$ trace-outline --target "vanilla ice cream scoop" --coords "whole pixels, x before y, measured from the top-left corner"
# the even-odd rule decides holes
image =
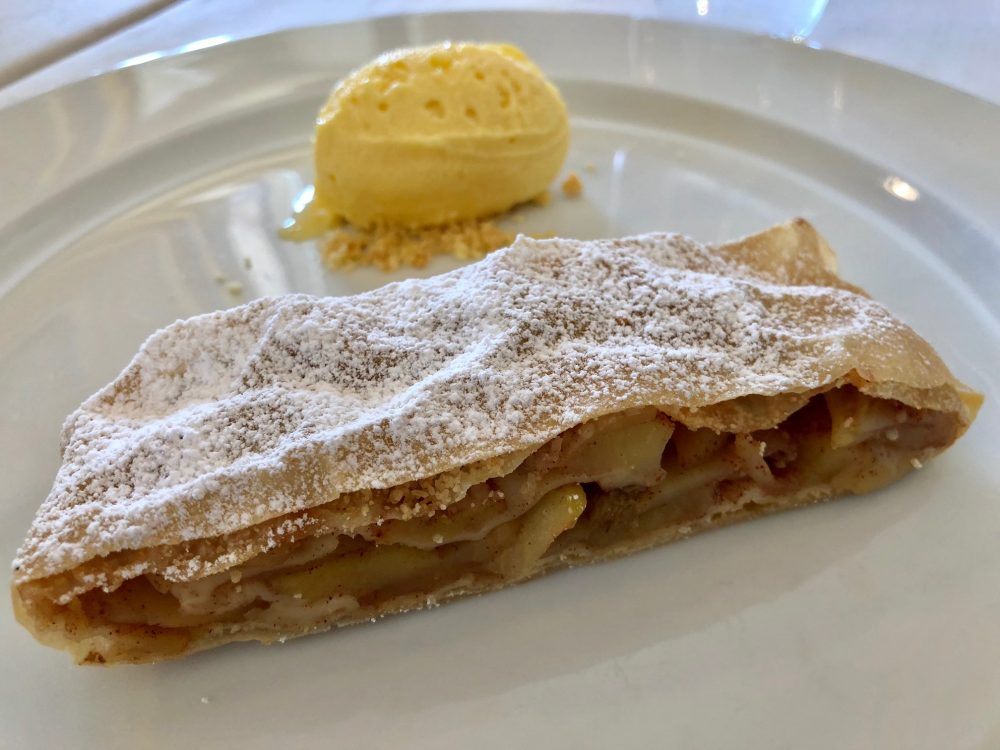
[[[381,223],[418,227],[479,218],[498,213],[542,194],[558,173],[566,156],[569,134],[567,110],[558,91],[520,49],[506,44],[447,43],[389,52],[347,76],[334,89],[318,117],[315,136],[315,189],[311,203],[295,217],[302,235],[316,234],[343,220],[360,227]]]

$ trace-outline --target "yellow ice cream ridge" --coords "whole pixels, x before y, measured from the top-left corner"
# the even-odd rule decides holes
[[[569,136],[567,111],[558,91],[520,49],[506,44],[447,43],[390,52],[345,77],[335,88],[318,116],[315,135],[315,192],[312,201],[297,216],[289,235],[297,239],[316,236],[343,219],[360,228],[384,223],[416,228],[469,220],[500,213],[543,192],[555,178],[565,158]]]

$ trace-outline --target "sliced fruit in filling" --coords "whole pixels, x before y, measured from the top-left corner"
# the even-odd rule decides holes
[[[773,429],[721,434],[707,428],[693,429],[652,407],[609,415],[565,432],[530,454],[514,470],[471,487],[463,499],[428,516],[369,524],[352,535],[325,534],[289,543],[223,573],[192,582],[172,583],[155,574],[138,577],[109,592],[93,589],[61,609],[79,621],[174,630],[223,626],[251,631],[286,628],[300,619],[314,628],[316,607],[340,621],[374,616],[457,593],[479,591],[522,580],[559,565],[656,543],[730,520],[839,494],[869,491],[889,483],[953,439],[958,426],[951,414],[914,410],[898,402],[867,397],[849,385],[813,397]]]

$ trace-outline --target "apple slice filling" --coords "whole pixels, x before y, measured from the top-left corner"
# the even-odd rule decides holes
[[[96,622],[176,629],[223,625],[257,630],[284,627],[299,620],[315,623],[315,611],[356,612],[359,619],[428,603],[457,592],[485,590],[531,577],[563,562],[592,557],[647,539],[650,544],[751,515],[838,494],[866,492],[887,484],[916,465],[921,454],[947,444],[955,428],[947,414],[911,409],[898,402],[868,397],[848,385],[816,396],[775,428],[737,434],[690,428],[650,406],[606,416],[562,433],[525,458],[512,472],[472,486],[461,500],[432,515],[365,526],[352,536],[327,534],[299,540],[254,558],[238,567],[194,582],[174,583],[152,574],[136,577],[110,592],[91,590],[67,605],[78,616]]]

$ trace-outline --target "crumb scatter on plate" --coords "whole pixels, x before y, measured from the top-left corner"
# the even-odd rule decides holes
[[[374,266],[384,271],[391,271],[405,265],[422,269],[435,255],[450,254],[462,260],[477,260],[492,251],[510,244],[515,236],[498,226],[495,221],[475,219],[438,226],[412,229],[396,225],[377,225],[368,229],[360,229],[347,225],[331,230],[320,242],[320,251],[324,264],[332,270],[344,270],[360,266]]]
[[[565,196],[569,198],[577,198],[583,193],[583,184],[577,174],[571,171],[561,185],[562,190]]]

